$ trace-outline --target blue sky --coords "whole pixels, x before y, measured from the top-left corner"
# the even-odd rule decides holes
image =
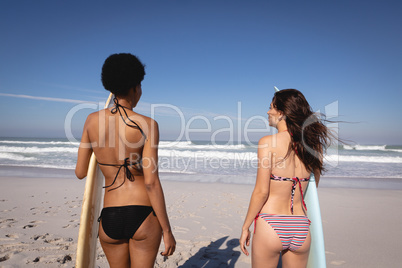
[[[127,52],[137,55],[146,66],[146,75],[142,85],[143,95],[137,111],[151,116],[151,104],[167,104],[154,109],[154,117],[160,124],[161,139],[177,139],[181,124],[206,131],[194,131],[189,134],[190,139],[208,139],[213,131],[222,130],[216,137],[225,140],[229,134],[230,121],[217,116],[233,119],[234,140],[245,125],[261,131],[251,135],[254,140],[272,132],[265,130],[261,117],[265,117],[273,92],[273,86],[280,88],[295,88],[302,91],[314,109],[323,112],[328,105],[337,106],[339,116],[331,119],[349,122],[339,124],[339,136],[363,144],[402,144],[401,104],[402,66],[402,3],[398,1],[183,1],[101,1],[89,3],[74,1],[0,1],[0,125],[0,137],[65,137],[65,121],[71,121],[72,133],[78,138],[87,115],[95,109],[81,102],[103,102],[108,96],[100,81],[100,71],[106,57],[116,52]],[[173,108],[167,105],[175,106],[184,113],[184,122]],[[205,118],[210,121],[211,131],[207,129]],[[241,113],[239,122],[239,105]]]

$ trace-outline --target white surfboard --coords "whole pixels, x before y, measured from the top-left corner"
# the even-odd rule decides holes
[[[311,222],[310,229],[310,233],[312,242],[310,247],[310,251],[307,268],[326,268],[326,261],[324,240],[324,236],[320,209],[318,196],[316,184],[314,175],[315,174],[311,173],[309,182],[306,190],[304,199],[307,207],[307,211],[308,217]]]
[[[98,230],[99,225],[97,221],[99,215],[102,202],[102,189],[104,182],[104,177],[100,169],[95,156],[94,153],[92,153],[88,169],[82,205],[77,247],[76,264],[75,268],[91,268],[95,267]],[[110,94],[107,101],[106,100],[105,108],[107,108],[111,102],[113,94]]]

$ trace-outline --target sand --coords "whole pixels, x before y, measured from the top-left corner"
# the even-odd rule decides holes
[[[43,178],[11,177],[0,177],[1,184],[0,193],[0,267],[74,267],[82,197],[85,181],[80,181],[72,176],[68,178]],[[167,205],[168,212],[177,242],[177,249],[174,255],[166,259],[158,256],[155,267],[251,267],[251,258],[240,253],[238,240],[253,186],[216,183],[202,183],[166,181],[162,179]],[[322,182],[323,187],[318,188],[325,236],[327,267],[402,267],[402,255],[398,252],[402,247],[402,232],[400,228],[402,221],[402,190],[380,189],[363,189],[326,187]],[[105,257],[99,245],[97,259],[97,267],[109,267]]]

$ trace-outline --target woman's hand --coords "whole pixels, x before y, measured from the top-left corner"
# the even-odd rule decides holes
[[[172,232],[171,231],[169,232],[163,232],[163,239],[165,247],[165,251],[161,253],[161,255],[166,257],[170,256],[174,253],[176,246],[176,242]]]
[[[249,229],[243,229],[241,236],[239,240],[240,246],[240,248],[245,255],[249,256],[249,253],[245,247],[250,245],[250,237],[251,235]]]

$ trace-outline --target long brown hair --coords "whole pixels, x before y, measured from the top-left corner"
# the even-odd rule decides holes
[[[287,154],[285,158],[289,156],[292,151],[294,151],[305,166],[307,170],[312,171],[318,170],[321,174],[325,169],[323,166],[323,155],[327,148],[331,145],[331,140],[335,137],[323,122],[326,121],[323,115],[319,117],[315,114],[304,96],[301,92],[295,89],[286,89],[276,92],[272,101],[273,107],[284,114],[288,132],[290,133],[292,142],[290,144]]]

